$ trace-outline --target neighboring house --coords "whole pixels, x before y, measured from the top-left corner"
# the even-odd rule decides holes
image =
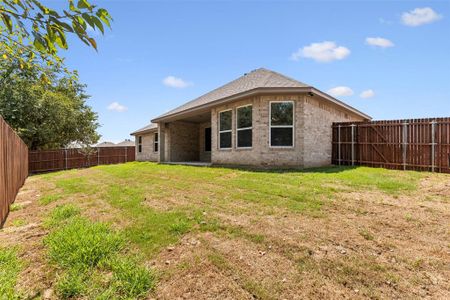
[[[105,142],[98,143],[98,144],[93,147],[114,147],[117,145],[115,144],[114,143],[105,141]]]
[[[132,133],[136,138],[136,160],[149,160],[161,162],[191,162],[198,161],[221,165],[239,165],[305,167],[331,165],[332,139],[332,122],[369,120],[371,117],[313,87],[275,72],[262,68],[253,71],[231,82],[162,115],[152,120],[152,124]]]
[[[135,146],[135,142],[130,140],[131,139],[125,139],[125,140],[121,142],[116,144],[115,146],[118,147],[133,147]]]

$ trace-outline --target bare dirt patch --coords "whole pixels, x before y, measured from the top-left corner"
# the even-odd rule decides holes
[[[230,197],[223,189],[215,190],[213,182],[207,180],[194,192],[188,183],[184,191],[180,186],[166,192],[167,197],[158,197],[144,187],[142,204],[157,210],[159,214],[170,213],[178,209],[185,211],[204,211],[197,223],[181,234],[178,241],[145,259],[146,263],[156,270],[159,280],[156,290],[149,294],[148,298],[167,299],[312,299],[336,298],[367,299],[416,298],[447,299],[450,293],[450,244],[448,224],[450,224],[450,176],[438,174],[427,174],[419,181],[417,190],[392,193],[373,188],[365,190],[339,187],[342,183],[324,183],[336,190],[320,209],[320,213],[290,210],[287,206],[266,205],[255,197],[253,201]],[[53,208],[63,203],[73,203],[80,207],[83,215],[91,219],[109,222],[119,229],[133,225],[134,220],[125,216],[120,208],[105,200],[105,191],[111,179],[97,169],[79,171],[57,176],[67,180],[76,176],[93,177],[91,184],[97,182],[103,187],[92,193],[73,193],[44,206],[38,201],[44,193],[63,193],[55,184],[41,177],[30,177],[15,202],[23,207],[11,212],[4,229],[0,231],[0,243],[8,247],[18,246],[20,257],[24,262],[24,269],[20,275],[18,287],[31,297],[53,288],[53,275],[47,261],[42,240],[48,234],[42,222]],[[239,174],[235,172],[228,175],[232,179],[239,178]],[[130,249],[139,252],[139,246],[129,244]],[[169,190],[171,174],[163,173],[167,178]],[[150,234],[153,228],[144,228]]]

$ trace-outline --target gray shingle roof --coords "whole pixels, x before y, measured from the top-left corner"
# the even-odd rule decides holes
[[[111,142],[105,141],[105,142],[98,143],[98,144],[94,146],[96,147],[114,147],[117,145]]]
[[[135,131],[130,134],[130,135],[134,135],[140,133],[148,131],[150,131],[157,128],[157,124],[152,123],[148,125]]]
[[[273,71],[262,68],[260,68],[244,75],[218,88],[182,105],[164,114],[157,117],[157,119],[210,103],[227,97],[245,92],[258,88],[294,88],[311,87],[308,85]]]
[[[125,140],[117,144],[115,145],[117,146],[126,147],[131,146],[135,146],[135,142],[130,140]]]

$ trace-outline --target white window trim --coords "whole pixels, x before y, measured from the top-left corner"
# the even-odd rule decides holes
[[[219,145],[221,145],[220,141],[221,137],[221,133],[225,133],[230,132],[232,136],[233,125],[232,127],[233,121],[233,110],[231,109],[227,109],[218,112],[218,133],[219,131],[218,138],[218,149],[221,150],[231,150],[233,147],[233,140],[231,136],[231,146],[226,148],[223,148]],[[220,114],[227,111],[231,111],[231,129],[229,130],[221,130],[220,125]]]
[[[235,116],[236,114],[235,121],[236,134],[235,139],[236,145],[236,149],[252,149],[253,143],[253,104],[245,104],[247,105],[242,105],[235,108],[236,111]],[[252,107],[252,126],[250,127],[238,128],[238,109],[244,107],[250,107],[248,106]],[[242,130],[247,130],[250,129],[252,130],[252,146],[250,147],[239,147],[238,144],[238,132]]]
[[[153,135],[153,151],[154,153],[158,153],[159,151],[159,132],[154,132]],[[158,151],[155,151],[155,145],[158,145]],[[155,140],[156,134],[158,135],[158,141]]]
[[[282,148],[291,149],[295,147],[295,102],[291,100],[285,100],[283,101],[269,101],[269,147],[272,148]],[[292,115],[293,124],[291,125],[272,125],[271,122],[271,104],[274,103],[288,103],[288,102],[293,104],[293,117]],[[271,143],[271,129],[273,128],[292,128],[292,146],[272,146]]]

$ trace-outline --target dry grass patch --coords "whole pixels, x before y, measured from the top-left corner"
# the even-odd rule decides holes
[[[18,273],[15,289],[30,297],[50,293],[57,299],[78,290],[74,297],[81,299],[123,297],[135,287],[149,286],[146,292],[133,297],[216,299],[387,298],[444,298],[450,291],[448,261],[450,260],[448,226],[450,219],[449,203],[450,179],[449,175],[384,170],[380,169],[332,167],[302,171],[276,170],[269,171],[220,168],[201,168],[136,162],[33,176],[29,178],[17,201],[19,209],[11,213],[4,230],[0,231],[0,242],[8,247],[21,246],[18,259],[24,269]],[[111,252],[120,259],[103,259],[82,276],[73,276],[73,268],[53,257],[50,245],[71,244],[69,239],[64,243],[54,237],[74,236],[66,225],[76,226],[79,222],[93,222],[103,228],[92,230],[97,234],[116,234],[121,238],[120,247]],[[141,268],[151,269],[153,276],[150,286],[137,271]],[[108,282],[114,282],[112,289],[105,288]],[[61,276],[55,278],[55,269]]]

